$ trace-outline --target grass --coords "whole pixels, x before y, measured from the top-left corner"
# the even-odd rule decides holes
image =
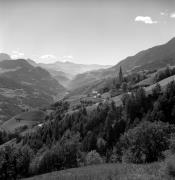
[[[162,80],[158,82],[163,89],[165,88],[167,84],[168,84],[172,81],[175,80],[175,75],[174,75],[172,76],[171,76]],[[156,83],[150,86],[145,88],[146,92],[148,93],[152,91],[152,90],[156,85]]]
[[[111,99],[115,102],[116,106],[118,106],[122,105],[122,99],[121,101],[123,94],[116,96]]]
[[[6,131],[10,132],[14,132],[16,128],[18,128],[22,126],[23,126],[27,125],[25,126],[32,127],[34,125],[38,124],[39,122],[43,122],[43,121],[45,117],[45,113],[43,111],[37,110],[32,110],[34,111],[25,112],[18,115],[8,120],[1,125],[0,128]]]
[[[160,163],[155,163],[142,165],[128,164],[121,164],[117,163],[119,164],[107,164],[88,166],[79,168],[75,168],[66,170],[58,171],[28,178],[25,180],[167,180],[168,178],[163,175],[161,170],[162,164]]]

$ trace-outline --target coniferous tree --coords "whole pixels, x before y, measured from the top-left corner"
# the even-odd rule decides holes
[[[122,67],[120,65],[119,76],[119,82],[122,83],[123,81],[123,76]]]

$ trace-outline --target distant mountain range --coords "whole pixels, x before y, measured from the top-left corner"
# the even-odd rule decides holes
[[[3,121],[19,113],[23,110],[27,109],[44,107],[54,102],[54,100],[58,99],[67,91],[64,87],[68,86],[69,83],[74,76],[79,73],[96,69],[109,67],[110,66],[92,65],[87,65],[77,64],[69,62],[58,62],[51,64],[44,64],[40,63],[38,64],[34,61],[30,59],[25,59],[27,60],[22,59],[12,60],[9,55],[4,53],[0,53],[0,119]]]
[[[64,86],[67,87],[72,79],[78,74],[84,73],[84,72],[96,70],[101,69],[105,69],[111,67],[110,65],[106,65],[88,64],[90,65],[84,64],[78,64],[71,62],[68,61],[64,62],[58,61],[54,63],[48,64],[41,63],[37,63],[34,61],[30,59],[27,59],[27,60],[30,64],[34,66],[38,66],[42,67],[50,72],[53,77],[60,83]]]
[[[50,64],[37,63],[30,59],[25,60],[21,59],[15,60],[10,60],[10,55],[2,53],[0,55],[0,119],[6,119],[18,113],[23,109],[27,107],[39,107],[47,105],[53,102],[55,98],[64,94],[67,90],[63,86],[63,85],[76,94],[87,93],[93,89],[102,88],[107,81],[109,85],[112,77],[117,77],[119,69],[121,66],[124,73],[138,72],[144,70],[151,70],[158,69],[164,67],[168,65],[175,65],[175,37],[165,44],[153,47],[149,49],[140,52],[133,56],[128,57],[121,61],[116,65],[112,67],[107,66],[95,65],[87,65],[77,64],[70,62],[57,62]]]
[[[30,64],[25,60],[21,59],[16,60],[8,60],[0,61],[0,119],[5,120],[19,113],[24,109],[29,108],[35,108],[47,106],[51,103],[53,103],[55,99],[62,95],[65,91],[65,88],[60,84],[52,77],[48,71],[40,67],[35,67]],[[2,55],[4,58],[4,54],[0,54],[0,59],[2,59]]]
[[[114,77],[118,75],[119,68],[122,67],[123,72],[128,73],[133,72],[137,72],[143,70],[149,70],[158,69],[164,67],[168,65],[175,65],[175,38],[173,38],[165,44],[153,47],[149,49],[140,52],[133,56],[128,57],[121,61],[116,65],[110,68],[108,68],[104,70],[100,70],[88,72],[81,74],[77,75],[71,82],[69,87],[72,89],[76,89],[85,87],[86,86],[93,86],[94,88],[94,84],[97,83],[102,80],[110,77]]]
[[[83,73],[89,71],[95,70],[108,68],[112,66],[107,65],[103,65],[91,64],[87,65],[83,64],[78,64],[71,62],[68,61],[64,62],[57,61],[57,62],[50,64],[41,64],[40,62],[40,66],[44,67],[45,68],[63,72],[71,75],[74,76],[78,74]]]

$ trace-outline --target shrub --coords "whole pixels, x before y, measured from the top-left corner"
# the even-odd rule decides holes
[[[122,145],[123,158],[125,161],[135,163],[143,163],[156,161],[163,156],[162,152],[169,148],[169,142],[170,134],[172,130],[172,126],[163,123],[155,122],[154,123],[148,122],[142,122],[141,124],[125,133],[121,138],[120,141],[121,147]]]
[[[118,155],[119,154],[113,153],[112,154],[110,157],[109,162],[111,163],[115,163],[120,162],[120,159]]]
[[[33,163],[32,168],[35,172],[36,173],[42,173],[54,171],[63,169],[76,167],[78,166],[77,157],[77,149],[76,144],[72,143],[68,143],[70,144],[66,144],[62,145],[58,144],[50,149],[45,151],[41,154],[39,156]]]
[[[99,153],[104,155],[106,151],[106,144],[107,144],[105,140],[102,138],[98,138],[97,141],[97,145],[98,151]]]
[[[140,153],[134,152],[136,150],[132,151],[132,149],[127,149],[129,150],[125,150],[125,152],[123,154],[122,158],[122,162],[127,163],[141,163],[145,162],[145,157],[143,153],[141,151]]]
[[[117,142],[116,147],[115,146],[110,154],[109,161],[110,163],[114,163],[121,162],[121,148],[119,146],[119,142],[118,144]]]
[[[49,149],[45,146],[37,152],[34,157],[30,163],[29,170],[29,174],[31,175],[35,175],[39,173],[38,170],[39,172],[39,165],[42,158],[43,158],[44,152],[47,152],[48,150]]]
[[[49,150],[45,152],[42,157],[39,163],[38,170],[39,173],[51,172],[52,171],[61,169],[61,161],[62,163],[61,155],[56,153],[51,150]]]
[[[172,154],[175,154],[175,134],[172,134],[170,140],[170,149]]]
[[[66,168],[73,168],[78,166],[77,160],[78,148],[76,143],[67,143],[61,146],[61,148],[60,155],[63,156],[63,166],[64,170]]]
[[[155,82],[161,81],[161,80],[171,76],[175,74],[175,68],[172,68],[171,70],[171,68],[167,66],[166,68],[160,71],[159,71],[155,74],[154,81]]]
[[[25,177],[25,176],[29,175],[29,168],[31,160],[34,155],[33,151],[27,146],[23,146],[21,149],[21,146],[18,150],[17,148],[16,157],[16,168],[17,172],[21,177]]]
[[[15,156],[15,152],[12,147],[13,146],[6,146],[0,149],[0,178],[1,180],[12,179],[14,177],[16,177],[16,170],[15,163],[16,165]]]
[[[103,160],[99,154],[100,153],[98,153],[94,150],[92,151],[91,151],[87,154],[86,159],[86,163],[87,165],[100,164],[104,161]]]
[[[15,128],[15,133],[17,133],[15,134],[20,133],[26,130],[27,128],[28,130],[28,126],[26,125],[25,125]]]
[[[79,151],[77,155],[77,163],[78,167],[81,167],[85,165],[86,163],[86,154],[88,153],[80,151]]]
[[[7,146],[1,147],[0,152],[0,179],[3,180],[10,179],[14,179],[27,176],[28,174],[29,166],[32,155],[33,157],[33,153],[32,151],[29,147],[25,146],[21,148],[19,146],[19,148],[9,145],[5,145]]]
[[[175,177],[175,156],[174,155],[172,156],[166,160],[165,165],[165,174],[171,177]]]

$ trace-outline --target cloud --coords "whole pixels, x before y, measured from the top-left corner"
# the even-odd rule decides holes
[[[12,53],[11,57],[12,59],[16,59],[23,58],[24,57],[24,53],[20,52],[17,50],[13,50]]]
[[[160,16],[161,15],[163,16],[167,14],[164,12],[160,12]]]
[[[171,13],[170,16],[170,18],[175,18],[175,13]]]
[[[37,62],[42,63],[47,63],[45,64],[52,63],[56,62],[58,58],[54,55],[52,54],[47,54],[43,55],[37,58],[38,59]]]
[[[58,58],[54,55],[50,54],[45,54],[47,55],[43,55],[38,58],[45,59],[49,59],[47,58],[56,59]]]
[[[72,62],[74,59],[75,58],[71,55],[66,55],[59,58],[59,60],[63,62]]]
[[[141,22],[147,24],[157,24],[158,22],[157,21],[153,21],[151,17],[147,16],[137,16],[135,19],[136,22]]]
[[[63,62],[70,61],[71,61],[75,58],[71,55],[68,55],[57,57],[55,55],[51,54],[47,54],[43,55],[37,58],[37,62],[42,63],[47,63],[45,64],[52,63],[53,63],[57,61],[61,61]]]

